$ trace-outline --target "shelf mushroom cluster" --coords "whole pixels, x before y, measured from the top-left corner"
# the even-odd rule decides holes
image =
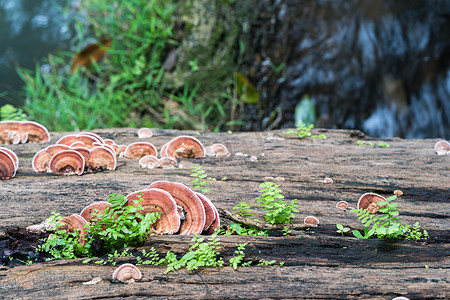
[[[33,143],[45,143],[50,141],[50,135],[46,127],[36,122],[30,121],[0,121],[0,144],[17,144],[30,142]]]
[[[434,146],[434,148],[435,152],[439,155],[450,155],[450,143],[444,140],[439,140],[441,141],[436,142]]]
[[[141,167],[146,168],[173,168],[178,166],[178,160],[184,158],[201,158],[206,156],[217,157],[225,157],[231,154],[223,144],[216,144],[206,147],[196,138],[189,136],[179,136],[174,138],[167,143],[163,145],[159,153],[159,159],[158,156],[158,152],[155,146],[148,142],[136,142],[128,145],[123,156],[130,159],[138,159]]]
[[[379,202],[386,201],[386,198],[378,194],[374,193],[364,193],[359,199],[357,203],[357,208],[359,209],[363,209],[367,210],[370,214],[374,214],[378,212],[380,208],[384,208],[387,206],[378,204]],[[346,201],[338,201],[335,207],[343,210],[352,209],[348,204]],[[403,194],[403,192],[399,190],[397,190],[393,193],[399,196]]]
[[[66,135],[58,140],[55,145],[51,145],[37,152],[33,158],[32,165],[34,171],[39,173],[44,172],[52,172],[61,175],[71,175],[75,174],[80,175],[87,172],[94,172],[106,170],[115,170],[117,162],[116,155],[116,150],[119,150],[119,146],[115,144],[112,140],[105,140],[95,133],[87,132],[81,132],[83,133]]]
[[[15,176],[19,166],[19,161],[17,156],[13,151],[9,149],[4,147],[0,147],[0,179],[9,179]]]

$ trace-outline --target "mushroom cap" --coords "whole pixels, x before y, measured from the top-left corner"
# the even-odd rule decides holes
[[[435,152],[439,155],[445,155],[450,153],[450,143],[444,140],[439,140],[441,141],[436,142],[434,146],[434,148]]]
[[[108,148],[104,147],[95,147],[91,149],[90,157],[89,155],[88,168],[90,170],[96,171],[109,170],[115,170],[116,168],[116,162],[117,162],[115,153]]]
[[[79,241],[80,245],[85,245],[86,241],[86,233],[87,235],[86,227],[88,223],[81,215],[75,214],[70,215],[72,216],[66,216],[59,220],[59,223],[65,223],[57,228],[60,229],[64,229],[70,232],[75,232],[75,230],[79,230]]]
[[[11,149],[4,147],[0,147],[0,150],[2,150],[8,153],[11,157],[15,166],[15,170],[17,171],[19,166],[19,160],[17,156]]]
[[[146,142],[136,142],[128,145],[125,150],[124,155],[126,158],[133,159],[139,159],[146,155],[150,155],[157,156],[157,150],[153,144]]]
[[[116,152],[115,148],[111,145],[106,144],[102,144],[101,146],[108,149],[112,152],[114,156],[116,156]]]
[[[180,216],[177,210],[177,205],[171,194],[164,190],[157,188],[150,188],[145,190],[134,192],[126,196],[128,200],[127,205],[132,206],[136,206],[134,200],[142,199],[139,203],[143,208],[142,215],[153,212],[161,212],[161,217],[153,224],[153,228],[156,234],[174,234],[178,232],[180,228]]]
[[[0,179],[9,179],[15,176],[16,172],[16,165],[13,158],[8,152],[4,150],[0,150]]]
[[[91,150],[88,149],[84,147],[71,147],[72,149],[80,153],[83,157],[85,161],[85,169],[88,165],[89,159],[91,151]]]
[[[39,123],[32,121],[24,121],[26,122],[22,122],[22,131],[28,133],[28,142],[44,143],[49,142],[50,142],[51,138],[49,133],[46,127],[43,125]]]
[[[364,193],[359,199],[357,204],[357,208],[360,209],[366,209],[369,213],[373,214],[378,212],[379,209],[386,206],[377,205],[378,202],[382,201],[386,201],[387,200],[383,197],[375,193]]]
[[[203,230],[205,223],[206,218],[204,206],[199,198],[193,191],[183,184],[174,182],[162,181],[156,181],[151,184],[148,188],[157,188],[162,189],[170,193],[174,199],[177,205],[181,206],[184,210],[185,214],[185,220],[181,223],[180,227],[179,234],[201,234]]]
[[[197,139],[193,137],[189,136],[178,136],[170,141],[167,146],[166,151],[168,157],[179,158],[198,158],[205,157],[206,151],[202,143]]]
[[[147,128],[140,128],[137,132],[138,137],[141,138],[151,138],[153,135],[153,133],[151,129]]]
[[[91,204],[87,206],[81,211],[80,215],[89,223],[91,223],[91,221],[95,216],[95,215],[97,211],[99,215],[100,214],[104,213],[105,208],[111,206],[111,203],[104,201],[99,201]]]
[[[211,150],[214,155],[212,155],[219,158],[223,157],[227,157],[231,155],[226,146],[222,144],[217,143],[210,146]]]
[[[39,151],[34,155],[32,162],[32,166],[34,171],[38,173],[41,172],[45,172],[50,171],[49,167],[49,163],[53,155],[59,152],[64,150],[68,150],[72,149],[71,147],[64,145],[51,145]]]
[[[89,136],[95,138],[99,143],[104,144],[104,142],[103,138],[99,137],[101,136],[97,134],[92,132],[84,132],[84,131],[77,134],[80,135]]]
[[[117,145],[114,140],[110,139],[103,139],[104,144],[111,145]]]
[[[90,135],[82,134],[71,134],[62,137],[55,143],[58,144],[66,145],[68,146],[76,142],[82,142],[84,143],[86,148],[90,149],[94,147],[92,143],[99,142],[99,140],[95,137]]]
[[[336,207],[341,209],[346,210],[348,209],[348,203],[345,201],[339,201],[336,205]]]
[[[131,283],[142,278],[142,274],[137,267],[132,264],[128,263],[125,263],[118,267],[114,272],[111,278],[115,281],[119,281],[125,283]]]
[[[204,230],[202,234],[205,235],[210,235],[214,234],[215,230],[220,227],[220,216],[215,206],[213,205],[212,207],[214,211],[215,217],[215,219],[211,226],[206,230]]]
[[[126,145],[117,145],[117,148],[115,149],[116,153],[117,156],[122,157],[124,156],[125,151],[127,147]]]
[[[161,164],[159,160],[156,156],[152,155],[146,155],[139,159],[139,165],[143,168],[147,168],[151,169],[155,168],[160,167]]]
[[[199,198],[204,206],[206,219],[205,220],[205,225],[203,229],[203,231],[205,231],[212,225],[215,220],[216,216],[215,217],[214,206],[212,202],[211,202],[209,198],[202,194],[197,192],[194,193],[199,197]]]
[[[172,169],[177,167],[178,166],[178,162],[176,159],[169,157],[162,157],[159,159],[160,165],[163,169]]]
[[[81,141],[76,141],[68,146],[72,147],[71,148],[79,147],[83,147],[86,148],[86,145]]]
[[[64,175],[70,175],[75,174],[80,175],[84,172],[85,162],[83,155],[78,152],[74,150],[63,150],[53,155],[49,163],[49,167],[51,171],[57,174]]]
[[[161,147],[160,154],[161,159],[162,157],[166,157],[168,156],[167,153],[167,149],[168,143],[166,143]]]
[[[317,218],[313,216],[306,216],[304,220],[304,224],[312,226],[314,226],[314,227],[319,225],[319,221],[318,218]]]

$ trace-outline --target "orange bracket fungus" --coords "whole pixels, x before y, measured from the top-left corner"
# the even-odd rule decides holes
[[[116,158],[115,153],[109,149],[105,147],[95,147],[91,149],[88,163],[87,163],[89,172],[90,171],[116,170]]]
[[[126,196],[128,200],[127,205],[132,206],[136,206],[134,200],[142,199],[139,203],[143,208],[142,215],[153,212],[161,212],[161,217],[153,224],[154,234],[174,234],[178,232],[180,228],[180,216],[177,209],[177,205],[171,194],[164,190],[157,188],[150,188],[145,190],[134,192]]]
[[[0,121],[0,142],[7,144],[16,144],[29,142],[40,143],[45,143],[50,141],[50,136],[48,131],[46,127],[36,122],[30,121]]]
[[[204,195],[200,193],[196,192],[194,193],[198,196],[202,203],[204,207],[205,211],[205,217],[206,215],[205,221],[205,225],[203,229],[203,231],[205,231],[210,228],[210,227],[213,223],[215,220],[216,216],[214,210],[214,206],[210,200]]]
[[[66,145],[52,145],[37,152],[34,156],[32,162],[32,166],[34,171],[39,173],[40,172],[50,172],[49,163],[53,155],[61,151],[65,150],[69,150],[72,148]]]
[[[103,143],[99,139],[94,136],[88,135],[85,133],[81,134],[75,134],[67,135],[59,139],[56,143],[56,144],[60,144],[69,146],[74,143],[77,142],[82,142],[84,143],[86,148],[90,149],[94,147],[93,144],[94,143],[98,142],[102,144]]]
[[[4,150],[0,150],[0,179],[9,179],[15,176],[17,168],[15,167],[17,166],[14,161],[14,159],[8,152]]]
[[[442,140],[435,143],[437,144],[434,145],[434,149],[437,154],[439,155],[443,155],[450,154],[450,143],[446,141]]]
[[[58,229],[62,229],[66,230],[70,232],[75,232],[77,229],[79,232],[79,241],[80,245],[85,245],[86,241],[86,226],[88,222],[80,215],[76,214],[71,214],[73,215],[64,217],[57,222],[59,223],[63,223],[63,225],[59,226]]]
[[[161,147],[160,154],[161,157],[167,157],[167,149],[168,143],[165,144]]]
[[[49,163],[49,167],[51,171],[57,174],[62,175],[74,175],[72,174],[82,175],[84,171],[85,165],[85,161],[83,155],[76,151],[72,150],[63,150],[53,155]]]
[[[306,216],[304,220],[304,224],[309,225],[315,227],[319,225],[319,221],[318,218],[317,218],[313,216]]]
[[[348,209],[348,203],[345,201],[339,201],[336,205],[336,207],[341,209],[346,210]]]
[[[145,142],[136,142],[128,145],[125,150],[124,155],[126,158],[133,159],[137,159],[137,160],[143,157],[143,156],[150,155],[157,156],[157,150],[153,144]]]
[[[178,162],[176,159],[169,157],[162,157],[159,159],[160,165],[163,169],[172,169],[177,167],[178,166]]]
[[[180,183],[164,181],[158,181],[151,184],[147,189],[153,188],[157,188],[162,189],[170,193],[176,202],[176,204],[181,206],[184,210],[185,214],[185,221],[184,219],[180,226],[179,234],[201,234],[205,225],[206,216],[204,207],[201,201],[197,195],[190,189],[186,186]]]
[[[178,136],[170,141],[166,147],[165,151],[167,155],[161,155],[166,156],[174,158],[201,158],[206,156],[206,151],[202,143],[197,139],[193,137],[187,136]]]
[[[215,218],[214,222],[211,225],[207,230],[204,230],[202,234],[205,235],[210,235],[214,234],[215,230],[220,227],[220,217],[218,212],[215,206],[213,205],[212,207],[214,212]]]
[[[11,149],[4,147],[0,147],[0,150],[4,151],[10,155],[12,159],[15,166],[15,170],[17,171],[19,167],[19,160],[17,156]]]
[[[36,122],[30,121],[24,121],[26,122],[22,122],[22,130],[28,134],[28,142],[43,143],[45,143],[50,142],[51,138],[49,133],[46,127]]]
[[[143,168],[147,168],[152,169],[160,167],[161,164],[159,160],[156,156],[152,155],[146,155],[139,159],[139,165]]]
[[[111,206],[111,203],[104,201],[99,201],[91,204],[86,207],[81,211],[80,215],[90,224],[92,220],[96,218],[95,214],[100,214],[104,213],[105,208]]]
[[[362,195],[358,201],[357,206],[358,209],[366,209],[369,213],[373,214],[378,212],[379,209],[387,206],[381,206],[376,204],[381,201],[385,201],[387,200],[383,197],[377,194],[373,193],[366,193]]]
[[[118,267],[114,272],[112,276],[113,281],[119,281],[123,283],[133,283],[133,282],[141,279],[142,278],[142,274],[137,267],[132,264],[128,263],[125,263]]]
[[[147,128],[140,128],[137,132],[138,137],[141,138],[151,138],[153,135],[153,133],[151,129]]]
[[[231,155],[227,148],[222,144],[212,144],[214,145],[205,147],[206,153],[207,156],[218,157],[218,158],[223,157],[227,157]]]

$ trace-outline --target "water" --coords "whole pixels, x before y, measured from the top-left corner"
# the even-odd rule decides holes
[[[56,53],[58,49],[64,50],[69,49],[71,37],[67,19],[60,9],[66,4],[66,0],[0,0],[0,106],[8,103],[17,106],[22,105],[24,100],[20,93],[23,83],[16,71],[17,66],[23,67],[29,69],[35,69],[36,63],[40,61],[50,53]]]

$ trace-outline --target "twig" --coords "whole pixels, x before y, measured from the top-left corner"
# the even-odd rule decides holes
[[[194,270],[199,277],[200,277],[205,286],[207,290],[207,293],[210,294],[211,294],[211,290],[209,288],[207,284],[199,272],[195,269]]]
[[[281,230],[285,228],[296,230],[306,230],[312,226],[305,224],[270,224],[260,223],[248,218],[233,213],[225,209],[217,208],[218,211],[221,217],[229,219],[240,223],[246,225],[255,227],[264,230]]]

